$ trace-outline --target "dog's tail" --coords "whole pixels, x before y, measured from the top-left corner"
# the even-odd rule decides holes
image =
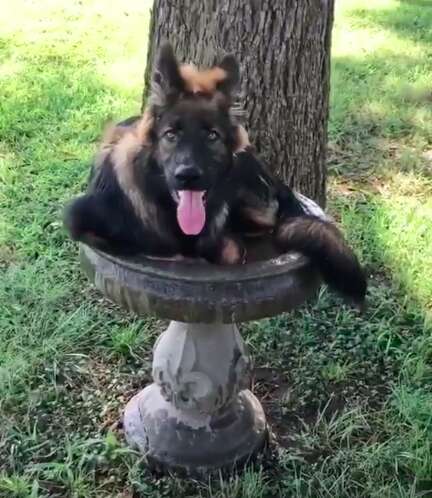
[[[356,256],[347,244],[342,234],[332,222],[322,220],[314,216],[304,215],[293,217],[288,217],[280,221],[276,229],[276,242],[282,251],[294,250],[306,255],[319,270],[324,280],[329,286],[343,295],[362,309],[364,304],[367,287],[367,280],[364,272]]]

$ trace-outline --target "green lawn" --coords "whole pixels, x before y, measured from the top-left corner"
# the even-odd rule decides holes
[[[329,158],[331,206],[371,272],[369,310],[361,317],[323,290],[318,301],[290,315],[248,324],[242,330],[259,366],[255,388],[262,399],[281,446],[271,459],[237,477],[199,485],[171,478],[150,476],[139,456],[128,450],[115,423],[127,399],[150,379],[151,347],[163,324],[153,320],[136,320],[102,299],[79,272],[76,246],[68,241],[59,221],[63,204],[85,186],[91,156],[104,124],[113,117],[124,117],[139,110],[146,46],[149,1],[55,0],[16,0],[2,4],[0,22],[0,497],[98,497],[331,498],[432,496],[432,2],[428,0],[339,0],[333,42],[333,71]]]

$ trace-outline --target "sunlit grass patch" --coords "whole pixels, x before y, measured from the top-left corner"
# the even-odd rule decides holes
[[[432,107],[427,104],[432,81],[431,60],[432,52],[430,20],[432,16],[432,6],[419,6],[414,3],[394,0],[377,0],[367,5],[359,0],[339,3],[334,34],[332,88],[332,118],[330,124],[331,137],[336,140],[348,141],[365,140],[369,137],[380,136],[395,137],[410,141],[415,135],[417,140],[421,137],[427,142],[432,142]]]
[[[414,174],[405,174],[399,173],[389,180],[379,189],[379,193],[371,194],[359,199],[348,198],[340,202],[339,207],[343,207],[343,216],[342,221],[352,237],[356,240],[366,258],[374,265],[383,265],[393,276],[394,282],[398,284],[412,301],[422,306],[427,315],[432,308],[432,232],[431,228],[432,212],[432,183],[428,180],[419,178]]]

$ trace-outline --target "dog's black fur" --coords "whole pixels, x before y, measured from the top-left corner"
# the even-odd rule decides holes
[[[285,184],[271,175],[257,158],[249,146],[246,150],[236,155],[235,167],[231,170],[229,181],[232,189],[229,224],[233,233],[256,235],[271,231],[276,245],[281,252],[295,250],[309,257],[319,270],[327,284],[350,300],[361,306],[363,305],[367,288],[366,276],[356,256],[347,244],[342,234],[334,223],[327,218],[312,213],[307,205]]]
[[[229,56],[225,58],[219,67],[225,68],[226,77],[211,95],[197,95],[189,92],[179,72],[179,67],[170,47],[166,46],[161,50],[154,78],[152,99],[145,118],[131,118],[116,126],[106,139],[95,162],[87,194],[72,202],[66,211],[65,222],[73,238],[105,251],[120,255],[141,253],[157,256],[173,256],[179,254],[189,256],[201,256],[213,262],[222,262],[225,245],[235,252],[225,259],[235,261],[241,258],[238,245],[232,242],[225,229],[228,212],[228,201],[225,189],[225,181],[234,160],[233,152],[237,145],[237,128],[230,118],[230,90],[238,78],[238,69]],[[198,235],[185,235],[180,228],[176,218],[178,191],[183,189],[194,191],[206,191],[206,224]]]
[[[321,272],[326,282],[336,290],[360,304],[365,300],[366,279],[357,259],[334,224],[307,213],[305,207],[288,187],[269,174],[245,139],[244,132],[231,117],[231,92],[239,77],[238,66],[232,57],[225,58],[218,67],[218,71],[203,85],[185,79],[170,47],[165,45],[160,53],[154,77],[150,104],[143,117],[130,118],[116,126],[107,137],[95,161],[87,194],[73,201],[66,210],[65,223],[73,238],[112,254],[129,255],[140,253],[157,256],[199,256],[216,263],[239,263],[244,257],[243,239],[246,234],[272,233],[280,251],[296,250],[308,256]],[[187,234],[179,227],[178,208],[178,191],[206,191],[205,224],[199,233]]]

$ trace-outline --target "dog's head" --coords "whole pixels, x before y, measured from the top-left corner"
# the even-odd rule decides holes
[[[165,44],[160,51],[156,62],[149,105],[146,112],[150,123],[148,134],[149,143],[153,154],[163,173],[169,190],[177,205],[177,216],[180,227],[185,234],[192,235],[200,234],[205,224],[206,216],[206,201],[210,199],[215,188],[226,176],[233,162],[233,153],[247,145],[247,136],[243,129],[236,124],[231,117],[232,93],[239,80],[239,71],[238,64],[232,56],[226,56],[217,66],[201,72],[191,65],[179,65],[170,46]]]

